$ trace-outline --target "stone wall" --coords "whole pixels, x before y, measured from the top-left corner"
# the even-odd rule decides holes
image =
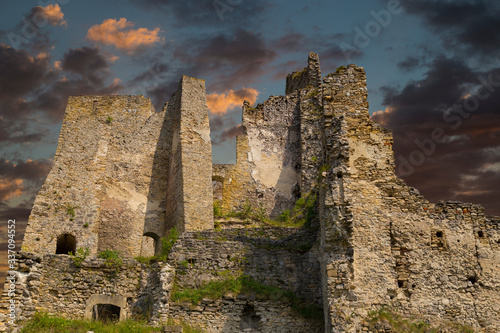
[[[150,100],[141,96],[76,96],[69,99],[60,136],[53,167],[37,196],[29,219],[23,244],[23,250],[36,253],[55,253],[59,239],[76,239],[67,242],[71,251],[88,247],[93,255],[108,249],[118,251],[125,257],[146,256],[154,255],[160,245],[159,239],[175,226],[180,230],[213,229],[211,147],[204,81],[184,76],[179,85],[179,89],[161,112],[155,113]]]
[[[55,253],[59,235],[68,234],[74,236],[78,247],[89,247],[92,254],[107,249],[118,250],[130,257],[141,254],[145,213],[150,204],[148,197],[152,173],[151,167],[164,114],[155,113],[150,100],[140,96],[76,96],[69,99],[56,153],[53,167],[37,196],[29,219],[23,244],[23,250],[36,253]]]
[[[247,103],[243,104],[242,121],[243,134],[237,137],[237,165],[214,165],[214,177],[223,180],[222,201],[224,210],[239,210],[246,204],[264,208],[269,215],[275,217],[285,210],[291,208],[297,199],[302,195],[308,194],[317,184],[317,171],[323,162],[320,141],[322,122],[322,114],[320,108],[321,94],[320,90],[321,76],[318,56],[312,52],[309,56],[308,65],[303,71],[290,74],[287,78],[286,96],[272,96],[267,100],[253,108]]]
[[[168,104],[166,115],[167,128],[166,133],[168,162],[167,163],[167,186],[165,190],[166,202],[166,225],[167,229],[174,227],[181,231],[186,230],[200,230],[213,228],[213,207],[211,147],[210,132],[204,80],[183,76],[179,84],[179,88]]]
[[[198,288],[207,283],[246,276],[264,285],[276,287],[294,293],[306,302],[321,305],[321,285],[317,247],[314,243],[316,236],[313,231],[265,227],[261,228],[225,229],[210,232],[184,233],[175,245],[169,256],[170,265],[177,268],[175,284],[181,288]],[[247,331],[270,332],[323,332],[323,324],[321,320],[305,319],[291,309],[291,304],[270,299],[264,299],[259,295],[229,294],[218,300],[212,301],[206,298],[199,304],[170,302],[170,315],[174,318],[181,318],[192,323],[200,325],[214,332],[238,332]]]
[[[321,198],[322,266],[325,311],[330,313],[325,317],[327,332],[355,332],[361,329],[368,310],[388,306],[398,307],[405,315],[419,314],[436,321],[452,321],[472,326],[482,332],[496,332],[499,328],[499,299],[498,274],[500,266],[495,219],[486,219],[481,206],[453,202],[432,204],[395,176],[391,134],[369,119],[364,69],[352,65],[324,78],[323,93],[323,106],[325,118],[325,159],[328,169],[322,173]]]
[[[122,309],[120,318],[150,318],[152,323],[165,322],[169,311],[168,304],[169,294],[173,283],[174,271],[168,264],[156,264],[148,266],[131,259],[125,260],[117,266],[110,265],[105,259],[87,259],[77,268],[72,259],[67,255],[40,255],[29,253],[21,252],[16,255],[17,259],[16,267],[11,271],[16,281],[16,294],[14,298],[16,306],[16,322],[28,319],[38,310],[42,310],[52,314],[74,319],[91,318],[92,306],[98,304],[118,304]],[[10,299],[7,295],[8,287],[6,283],[0,306],[0,330],[14,328],[8,324],[7,310]]]

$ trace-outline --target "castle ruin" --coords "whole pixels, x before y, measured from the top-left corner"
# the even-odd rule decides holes
[[[168,318],[180,318],[215,332],[377,332],[366,320],[369,311],[392,306],[405,316],[418,315],[427,320],[457,323],[473,327],[477,332],[500,332],[500,218],[485,216],[482,206],[457,202],[431,203],[395,175],[392,134],[369,118],[365,70],[352,64],[322,78],[318,56],[310,52],[306,69],[287,75],[285,96],[274,96],[253,108],[247,103],[243,104],[242,135],[237,136],[237,164],[212,166],[210,134],[204,81],[184,76],[179,87],[161,112],[155,112],[149,99],[139,96],[77,96],[69,98],[52,170],[36,197],[15,271],[18,283],[16,297],[18,319],[28,319],[39,309],[73,318],[92,318],[95,306],[113,305],[121,319],[147,313],[150,323],[165,323]],[[221,300],[204,299],[196,306],[171,299],[174,288],[195,288],[210,282],[245,275],[260,283],[294,294],[303,302],[322,309],[322,320],[296,314],[293,302],[262,299],[255,295],[225,295]],[[273,218],[294,206],[298,199],[315,197],[314,218],[308,228],[291,228],[224,224],[214,229],[213,198],[227,211],[237,211],[252,205]],[[175,227],[181,234],[165,261],[144,265],[132,258],[151,256],[161,251],[161,240]],[[106,250],[120,251],[124,258],[121,268],[111,269],[95,255]],[[77,267],[67,254],[88,247],[91,256]],[[5,314],[0,329],[12,329]],[[5,298],[0,305],[8,313]]]

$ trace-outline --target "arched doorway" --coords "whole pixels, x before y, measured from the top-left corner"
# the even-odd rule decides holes
[[[156,233],[152,232],[147,232],[143,234],[143,239],[142,243],[141,256],[146,257],[150,257],[156,255],[157,251],[158,251],[159,239],[160,238]]]
[[[58,237],[57,241],[56,250],[56,254],[69,254],[69,252],[75,253],[76,249],[76,237],[70,234],[63,234]]]

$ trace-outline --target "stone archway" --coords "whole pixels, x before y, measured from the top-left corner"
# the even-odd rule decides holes
[[[127,317],[126,308],[127,304],[126,297],[122,296],[115,296],[98,294],[94,294],[87,300],[84,315],[84,319],[98,319],[95,314],[95,310],[103,309],[104,310],[111,313],[113,315],[117,315],[119,321],[124,321]],[[115,308],[117,306],[119,310]]]
[[[76,240],[75,236],[66,233],[59,236],[57,240],[56,250],[56,254],[69,254],[71,251],[74,255],[76,251]]]
[[[158,254],[160,243],[160,239],[159,235],[153,232],[147,232],[143,234],[143,238],[141,252],[141,256],[146,257],[150,257],[156,255],[157,252]]]

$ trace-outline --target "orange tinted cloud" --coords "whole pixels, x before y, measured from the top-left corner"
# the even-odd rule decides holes
[[[243,88],[239,90],[231,90],[225,93],[220,94],[214,93],[207,95],[207,105],[211,113],[219,116],[225,114],[229,110],[235,107],[243,105],[243,101],[246,100],[253,104],[256,102],[259,93],[256,89],[250,88]]]
[[[50,25],[54,26],[59,25],[65,25],[66,21],[64,19],[64,14],[61,10],[60,6],[57,4],[53,5],[49,5],[45,7],[40,7],[40,8],[46,16]]]
[[[18,197],[22,194],[23,190],[23,180],[18,178],[14,179],[0,179],[0,200],[7,200],[13,197]]]
[[[158,27],[152,30],[145,28],[132,29],[135,23],[128,21],[124,18],[120,18],[120,20],[112,19],[105,19],[102,24],[92,26],[88,31],[86,38],[92,41],[101,43],[107,45],[113,45],[117,48],[130,53],[135,51],[143,47],[157,43],[163,40],[159,35],[160,29]]]

